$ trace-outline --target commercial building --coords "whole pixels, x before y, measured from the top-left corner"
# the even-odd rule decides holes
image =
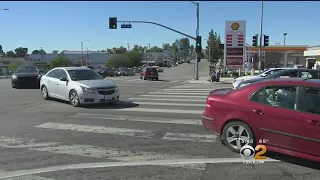
[[[316,46],[310,47],[305,51],[304,50],[304,55],[306,58],[306,66],[310,68],[320,69],[320,45]]]

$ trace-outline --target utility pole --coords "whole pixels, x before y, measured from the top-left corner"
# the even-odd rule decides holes
[[[262,51],[262,39],[263,33],[262,35],[263,31],[263,7],[264,9],[263,5],[263,1],[261,1],[261,12],[260,27],[260,37],[259,52],[259,72],[261,72],[262,58],[261,59]]]
[[[127,48],[128,46],[127,50],[130,51],[130,46],[128,42],[127,44]]]
[[[41,61],[43,61],[43,48],[41,46]]]

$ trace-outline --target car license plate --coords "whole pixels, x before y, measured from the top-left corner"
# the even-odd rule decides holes
[[[104,96],[104,99],[107,100],[111,100],[113,98],[109,96]]]

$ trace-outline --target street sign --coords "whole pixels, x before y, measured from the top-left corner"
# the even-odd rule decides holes
[[[132,28],[132,25],[130,24],[123,24],[122,23],[121,28]]]
[[[246,21],[226,21],[225,24],[225,34],[224,55],[224,60],[225,58],[224,65],[226,67],[241,67],[244,65],[245,53],[245,49],[246,25]]]

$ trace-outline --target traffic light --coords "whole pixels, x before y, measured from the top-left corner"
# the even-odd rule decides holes
[[[199,57],[197,57],[197,62],[200,62],[201,60],[201,58]]]
[[[265,35],[264,36],[264,46],[269,46],[269,36]]]
[[[109,20],[109,29],[117,29],[117,17],[110,17]]]
[[[202,49],[201,40],[201,36],[197,36],[196,41],[196,53],[201,53]]]
[[[257,47],[258,45],[258,35],[254,35],[256,36],[253,36],[252,46],[253,46]]]

